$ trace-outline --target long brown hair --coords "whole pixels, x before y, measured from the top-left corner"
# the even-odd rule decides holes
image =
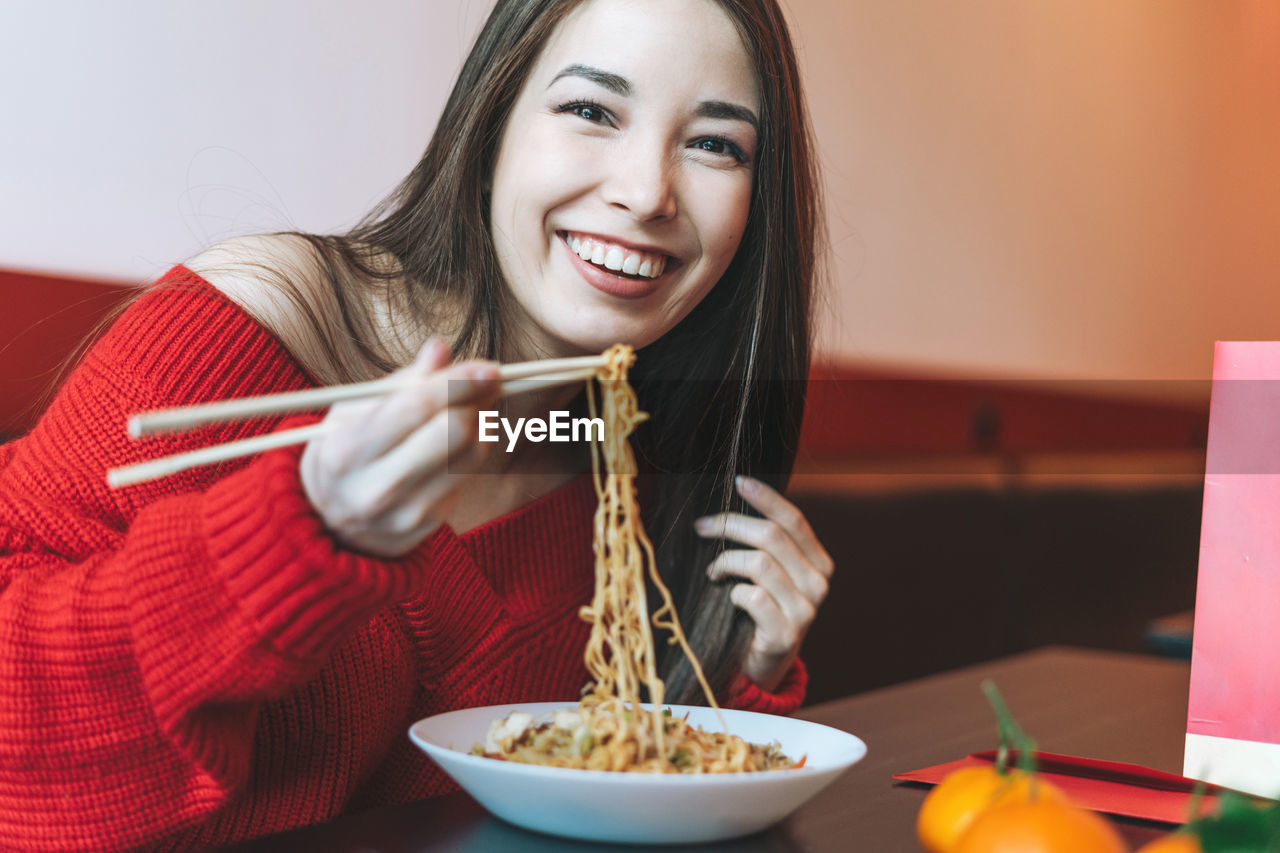
[[[739,248],[720,283],[678,326],[641,352],[631,378],[651,419],[636,435],[636,451],[646,471],[646,525],[657,546],[660,571],[676,596],[685,629],[715,688],[722,690],[739,664],[753,625],[728,600],[728,585],[709,583],[704,570],[724,543],[700,541],[691,528],[696,516],[725,509],[744,509],[731,485],[735,474],[750,474],[784,488],[794,462],[809,364],[811,295],[822,228],[814,157],[792,43],[777,0],[715,0],[736,26],[757,74],[761,111],[749,215]],[[406,315],[435,328],[442,306],[450,306],[455,353],[501,359],[511,330],[504,327],[509,297],[490,235],[487,190],[507,117],[542,48],[565,16],[583,0],[499,0],[466,60],[423,157],[397,190],[350,233],[340,236],[305,235],[317,249],[350,337],[370,364],[386,370],[397,365],[366,333],[370,326],[355,288],[382,288]],[[662,664],[670,701],[697,701],[698,687],[681,655],[667,651]],[[378,259],[394,258],[392,269]]]

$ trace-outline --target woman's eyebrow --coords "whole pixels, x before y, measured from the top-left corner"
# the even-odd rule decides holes
[[[702,101],[698,106],[695,112],[700,116],[708,118],[737,120],[751,125],[753,129],[759,132],[759,122],[755,113],[750,109],[741,105],[723,101]]]
[[[622,97],[628,97],[632,94],[633,88],[629,80],[621,75],[592,66],[575,63],[567,66],[556,74],[549,86],[565,77],[579,77],[595,83]],[[735,120],[745,122],[758,132],[760,124],[755,113],[747,107],[724,101],[713,100],[699,103],[695,113],[706,118]]]
[[[582,64],[572,64],[559,71],[550,83],[553,84],[562,78],[570,76],[581,77],[597,84],[623,97],[631,96],[632,88],[630,82],[624,77],[595,67]]]

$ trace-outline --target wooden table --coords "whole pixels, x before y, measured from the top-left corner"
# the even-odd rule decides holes
[[[666,849],[732,851],[867,851],[871,853],[920,853],[914,837],[914,819],[927,788],[895,783],[891,774],[940,763],[995,746],[995,722],[978,685],[983,678],[992,678],[1001,689],[1015,715],[1043,750],[1136,763],[1171,772],[1181,772],[1189,673],[1188,663],[1153,657],[1052,647],[803,709],[797,716],[854,732],[868,742],[868,756],[783,823],[766,833],[726,844]],[[381,809],[228,848],[236,853],[303,851],[310,853],[419,853],[423,851],[551,851],[636,850],[628,847],[575,843],[525,832],[491,817],[469,797],[460,793],[432,800]],[[1134,846],[1161,833],[1163,825],[1117,820],[1116,824]]]

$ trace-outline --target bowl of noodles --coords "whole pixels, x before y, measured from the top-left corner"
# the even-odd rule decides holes
[[[641,843],[700,843],[755,833],[784,818],[865,755],[866,745],[852,734],[805,721],[741,711],[721,710],[681,626],[672,596],[657,570],[653,546],[642,524],[635,486],[637,467],[628,436],[646,417],[626,376],[636,356],[630,347],[618,345],[607,350],[586,389],[590,415],[603,414],[604,436],[592,442],[592,474],[597,496],[593,538],[595,585],[592,600],[579,610],[591,629],[583,660],[590,680],[580,702],[483,707],[446,712],[417,722],[409,737],[494,815],[522,827],[556,835],[599,841]],[[708,707],[665,705],[665,686],[656,669],[655,631],[664,632],[668,643],[679,646],[701,686]],[[652,583],[660,598],[650,610],[645,582]]]
[[[517,747],[521,741],[530,742],[555,760],[557,740],[567,740],[569,754],[610,754],[598,743],[572,742],[582,725],[580,705],[560,702],[473,708],[445,713],[419,721],[410,730],[410,738],[465,790],[495,816],[523,828],[554,835],[602,842],[664,844],[712,842],[759,832],[787,817],[865,755],[867,746],[855,736],[833,728],[793,718],[698,706],[664,705],[660,716],[718,738],[727,732],[767,754],[799,765],[744,772],[699,772],[700,768],[684,767],[627,772],[495,759],[490,747]],[[545,726],[553,745],[537,745],[536,729]],[[673,745],[678,764],[684,763],[680,745]]]

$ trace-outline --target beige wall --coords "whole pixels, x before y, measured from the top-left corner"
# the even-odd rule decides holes
[[[0,0],[0,266],[129,281],[148,280],[215,241],[242,233],[289,229],[335,231],[350,225],[406,175],[420,155],[471,40],[491,5],[489,0]]]
[[[791,0],[828,182],[836,308],[823,327],[827,348],[841,356],[959,373],[1078,378],[1196,378],[1208,375],[1214,338],[1280,338],[1280,3],[1272,0],[918,0]]]
[[[824,320],[823,346],[838,357],[968,375],[1148,378],[1206,376],[1214,338],[1280,338],[1280,0],[785,0],[796,26],[828,181],[833,249],[833,310]],[[230,0],[184,3],[167,0],[9,0],[0,25],[0,95],[7,131],[0,138],[0,266],[124,279],[146,279],[214,240],[239,232],[287,227],[328,230],[350,223],[411,167],[436,116],[464,49],[491,0]]]

